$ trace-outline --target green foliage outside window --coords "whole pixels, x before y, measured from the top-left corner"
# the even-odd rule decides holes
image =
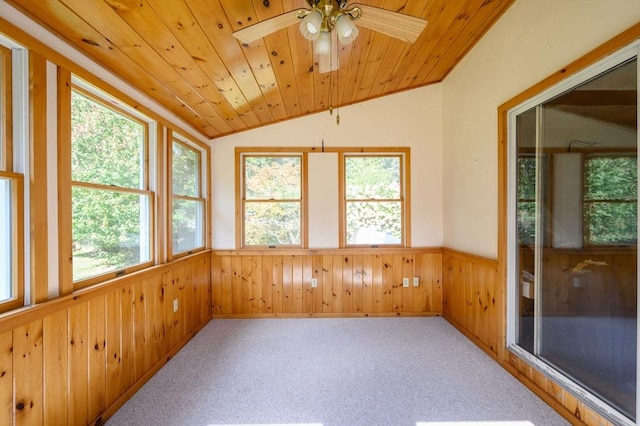
[[[345,158],[346,228],[346,244],[402,244],[402,217],[401,188],[401,156],[349,156]]]
[[[72,126],[71,156],[73,185],[72,194],[72,216],[74,280],[80,279],[137,264],[149,259],[148,250],[140,247],[148,247],[148,218],[149,196],[135,193],[118,192],[116,188],[144,189],[144,151],[145,129],[143,125],[74,91],[71,100]],[[91,184],[84,187],[83,183]]]
[[[536,224],[535,219],[536,177],[536,164],[535,157],[531,156],[518,157],[517,166],[517,211],[518,241],[520,245],[533,245],[535,242],[535,234]]]
[[[288,245],[295,246],[301,244],[301,228],[302,160],[300,156],[245,156],[244,161],[244,230],[245,246],[277,246]]]
[[[173,253],[185,252],[204,245],[203,229],[204,225],[204,202],[201,197],[200,179],[201,169],[200,152],[184,144],[174,141],[172,151],[172,187],[173,191],[172,212]]]
[[[584,199],[585,207],[584,211],[587,228],[588,245],[635,245],[637,241],[637,158],[633,156],[595,156],[587,158],[585,162],[584,181],[585,190]]]

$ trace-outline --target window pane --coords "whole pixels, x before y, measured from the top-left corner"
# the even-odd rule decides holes
[[[173,199],[172,207],[173,253],[185,252],[196,248],[204,246],[203,237],[203,216],[204,206],[202,200]]]
[[[300,202],[245,202],[245,245],[264,245],[268,246],[287,245],[301,245],[301,240],[300,231],[301,227],[300,206]]]
[[[601,202],[587,204],[587,212],[585,212],[588,217],[589,243],[593,245],[635,245],[637,240],[637,205],[635,202],[631,203],[611,203]]]
[[[200,196],[199,182],[200,172],[200,153],[180,143],[174,142],[173,145],[172,171],[173,189],[173,194],[187,196],[196,197]]]
[[[11,299],[13,296],[12,292],[13,288],[12,278],[12,238],[11,209],[12,205],[11,198],[11,180],[0,177],[0,206],[3,206],[0,209],[0,301]]]
[[[637,191],[637,162],[636,157],[595,157],[587,159],[585,163],[585,199],[592,200],[633,200]]]
[[[142,263],[150,260],[150,250],[149,215],[150,197],[146,195],[123,193],[103,190],[74,187],[72,193],[73,215],[72,219],[73,231],[73,271],[74,281]]]
[[[392,157],[372,156],[368,157],[345,157],[346,199],[400,199],[400,157],[396,156]]]
[[[266,157],[248,156],[244,158],[245,160],[245,196],[247,200],[293,200],[301,198],[301,157]]]
[[[348,202],[346,207],[347,244],[402,244],[402,223],[401,202]]]
[[[76,92],[72,92],[72,144],[71,148],[72,162],[72,179],[77,181],[139,189],[143,189],[143,165],[145,128],[140,124]]]

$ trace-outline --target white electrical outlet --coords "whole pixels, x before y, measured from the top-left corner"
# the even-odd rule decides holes
[[[317,288],[318,284],[318,282],[317,278],[311,278],[311,287],[313,288]]]
[[[413,285],[414,287],[418,287],[420,282],[420,278],[416,276],[414,277],[413,278]]]
[[[176,312],[178,311],[179,307],[179,298],[178,300],[177,298],[173,300],[173,311]]]
[[[403,287],[409,287],[409,278],[405,277],[402,282],[403,282]]]

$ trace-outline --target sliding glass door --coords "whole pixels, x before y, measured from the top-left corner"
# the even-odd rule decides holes
[[[616,422],[633,422],[636,418],[637,312],[638,152],[638,67],[637,46],[600,64],[538,98],[513,110],[510,115],[510,151],[509,158],[510,192],[509,274],[510,288],[510,349],[528,356],[535,364],[581,396],[586,396],[586,402]]]

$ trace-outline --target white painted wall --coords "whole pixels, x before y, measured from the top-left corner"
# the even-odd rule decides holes
[[[443,112],[443,174],[444,246],[493,258],[497,257],[497,206],[498,190],[497,167],[497,108],[501,104],[640,21],[640,0],[517,0],[511,7],[447,77],[442,84]]]
[[[320,147],[323,139],[326,147],[411,147],[411,223],[413,247],[442,246],[442,112],[441,85],[437,84],[341,108],[341,123],[337,127],[334,117],[325,112],[256,129],[217,139],[211,141],[213,162],[213,246],[217,249],[235,248],[235,147],[289,147],[293,146]],[[309,201],[309,248],[336,248],[338,244],[337,155],[310,154],[310,168],[323,170],[322,174],[309,174],[309,188],[312,195]]]

